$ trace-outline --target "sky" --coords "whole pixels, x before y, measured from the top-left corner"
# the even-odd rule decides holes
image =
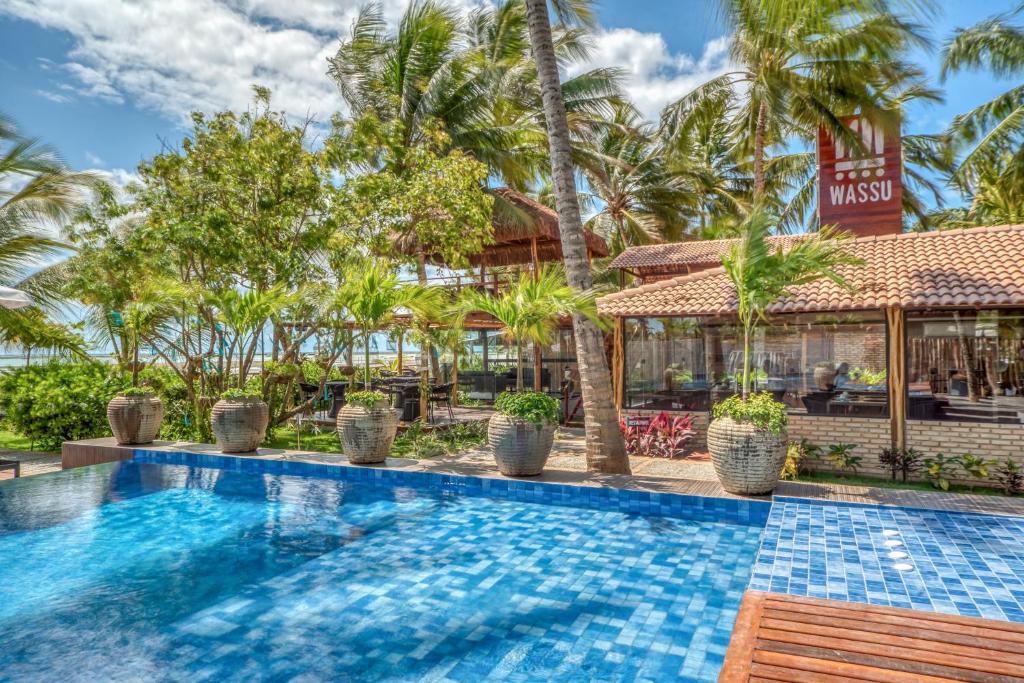
[[[0,111],[14,119],[25,134],[38,137],[56,147],[71,167],[104,171],[123,183],[140,161],[160,151],[163,143],[176,144],[187,131],[189,111],[242,110],[251,103],[251,84],[258,83],[272,88],[274,106],[298,118],[312,117],[324,122],[344,105],[326,74],[326,61],[346,33],[362,0],[0,0]],[[600,24],[589,63],[576,67],[615,66],[626,69],[628,92],[648,118],[655,119],[661,107],[698,84],[728,68],[727,33],[713,0],[604,0],[598,6]],[[1007,88],[984,72],[959,75],[945,83],[946,103],[912,108],[905,117],[904,132],[938,132],[957,114],[985,101]],[[968,26],[993,14],[1012,9],[1020,0],[945,0],[927,31],[938,46],[956,27]],[[916,53],[915,58],[933,77],[938,75],[939,51]],[[393,24],[406,6],[406,0],[382,0],[385,14]],[[480,0],[450,0],[450,4],[468,7]]]

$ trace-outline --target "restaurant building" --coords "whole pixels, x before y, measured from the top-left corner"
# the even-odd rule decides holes
[[[771,318],[759,327],[753,345],[756,390],[772,392],[790,410],[789,437],[827,446],[839,442],[857,444],[867,473],[881,474],[876,455],[885,446],[913,447],[927,456],[940,452],[957,457],[966,452],[988,458],[1024,460],[1024,225],[935,232],[875,235],[848,240],[844,246],[864,262],[841,269],[852,288],[845,289],[826,279],[800,286],[770,307]],[[665,411],[694,413],[704,435],[711,405],[737,391],[743,350],[736,318],[735,290],[720,263],[733,241],[721,240],[628,248],[611,263],[639,280],[640,285],[601,298],[601,311],[614,317],[613,364],[616,404],[626,415]],[[782,250],[801,236],[771,237]]]

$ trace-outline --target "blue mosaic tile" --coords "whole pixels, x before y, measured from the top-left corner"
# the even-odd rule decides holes
[[[0,556],[19,560],[1,565],[0,666],[3,680],[126,680],[667,681],[715,681],[760,542],[767,504],[373,469],[139,451],[135,460],[0,483]]]
[[[750,589],[1020,622],[1024,622],[1024,518],[857,504],[834,503],[781,497],[775,498],[749,585]]]

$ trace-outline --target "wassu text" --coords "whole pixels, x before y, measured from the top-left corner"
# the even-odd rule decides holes
[[[843,185],[835,185],[828,188],[832,206],[838,206],[871,203],[881,201],[889,201],[892,197],[892,180],[875,180],[877,181],[851,183]]]

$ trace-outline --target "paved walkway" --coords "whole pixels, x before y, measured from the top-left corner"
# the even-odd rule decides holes
[[[61,470],[61,455],[44,453],[4,449],[0,449],[0,460],[15,460],[21,463],[20,473],[22,477]],[[0,479],[13,478],[13,472],[3,471],[0,475]]]
[[[575,485],[604,486],[686,494],[725,497],[737,497],[725,492],[716,479],[712,464],[705,458],[670,459],[631,457],[632,475],[605,475],[586,471],[582,429],[561,429],[556,437],[554,449],[543,474],[530,480]],[[991,496],[799,482],[780,482],[773,495],[870,504],[893,505],[929,509],[1024,516],[1024,497],[1010,498]],[[487,448],[481,447],[454,455],[422,460],[407,458],[388,458],[386,465],[390,468],[437,472],[486,477],[501,477]],[[261,448],[255,457],[333,464],[348,464],[343,455]],[[216,447],[208,444],[160,442],[156,449],[216,452]],[[112,439],[99,439],[81,443],[103,448],[115,446]]]

